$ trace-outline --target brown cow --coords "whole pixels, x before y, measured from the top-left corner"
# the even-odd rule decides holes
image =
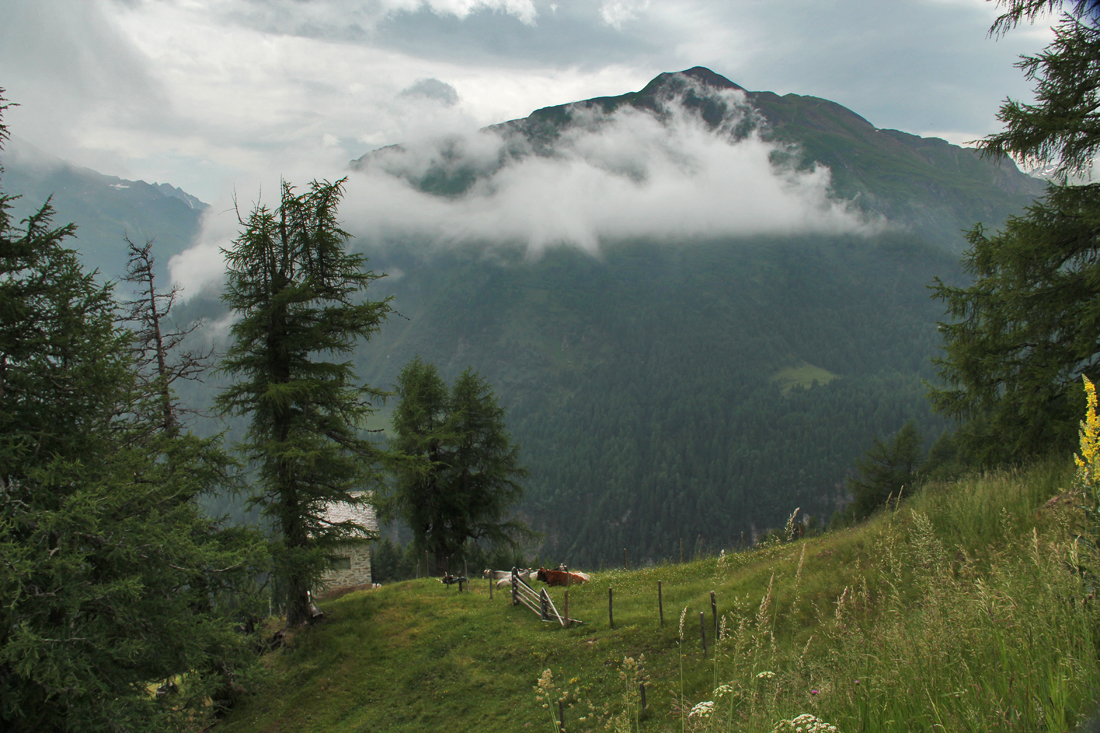
[[[537,573],[537,579],[545,583],[550,586],[580,585],[588,581],[590,577],[586,574],[578,573],[573,573],[562,570],[548,570],[544,568],[540,568]]]

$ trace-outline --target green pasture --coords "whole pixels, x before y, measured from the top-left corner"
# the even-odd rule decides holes
[[[1083,528],[1073,500],[1047,501],[1073,481],[1066,461],[932,486],[853,529],[687,563],[594,573],[592,583],[570,589],[569,614],[585,623],[567,630],[511,603],[506,592],[489,597],[488,581],[476,579],[468,593],[426,578],[324,601],[325,621],[292,637],[288,647],[267,657],[266,681],[217,728],[225,733],[292,731],[553,731],[557,699],[563,699],[566,731],[774,731],[802,713],[846,731],[1066,731],[1091,712],[1099,677],[1092,571],[1097,559],[1077,537]],[[716,645],[710,591],[716,593],[722,636]],[[647,711],[639,711],[638,679],[646,679]],[[699,613],[703,612],[709,653],[702,655]],[[615,628],[608,624],[608,587],[613,588]],[[658,621],[657,581],[662,583],[665,619]],[[563,588],[549,590],[559,611],[564,611]]]
[[[785,396],[795,387],[810,388],[815,382],[822,386],[839,377],[828,370],[803,362],[797,365],[786,367],[773,374],[770,378],[780,389]]]

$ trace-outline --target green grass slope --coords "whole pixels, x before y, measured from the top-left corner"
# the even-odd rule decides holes
[[[552,731],[556,700],[565,697],[565,730],[772,731],[800,715],[812,715],[842,731],[1065,731],[1090,712],[1100,672],[1094,635],[1098,622],[1091,571],[1097,564],[1073,538],[1077,528],[1072,501],[1047,502],[1073,478],[1064,460],[1018,472],[993,473],[946,485],[935,485],[857,529],[679,564],[604,572],[569,594],[570,614],[586,623],[571,629],[545,623],[498,592],[490,601],[486,580],[461,594],[427,578],[322,602],[327,618],[266,659],[267,681],[216,729],[223,733],[258,731]],[[709,594],[715,590],[723,634],[716,647]],[[639,711],[637,678],[647,677],[647,710]],[[663,584],[665,624],[658,622],[657,581]],[[608,626],[608,586],[614,590],[615,629]],[[704,658],[700,643],[700,611],[710,650]],[[550,591],[561,610],[562,589]]]

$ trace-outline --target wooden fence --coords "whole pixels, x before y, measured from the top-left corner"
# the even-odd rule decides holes
[[[545,588],[537,592],[519,575],[517,568],[513,567],[511,571],[511,582],[512,604],[514,606],[522,604],[535,613],[545,622],[552,622],[556,621],[566,628],[575,623],[584,624],[580,620],[568,617],[568,588],[565,592],[565,616],[559,613]]]

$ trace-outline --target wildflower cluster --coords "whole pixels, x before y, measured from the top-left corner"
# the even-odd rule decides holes
[[[713,711],[714,705],[713,701],[702,701],[693,706],[688,714],[688,718],[700,718],[702,719],[709,718]]]
[[[792,719],[786,719],[778,721],[773,728],[773,733],[837,733],[837,726],[829,724],[810,714],[802,714]]]
[[[1091,487],[1095,485],[1097,477],[1096,469],[1100,462],[1100,417],[1097,413],[1097,395],[1095,386],[1086,376],[1082,376],[1087,401],[1086,414],[1079,431],[1081,455],[1075,457],[1075,462],[1078,468],[1078,477],[1084,486]]]
[[[729,565],[729,559],[726,554],[725,549],[721,549],[717,561],[717,566],[720,571],[724,571],[728,569]]]
[[[537,702],[544,708],[549,708],[551,703],[556,703],[558,699],[557,692],[550,669],[546,669],[541,675],[534,689]]]
[[[1077,466],[1075,488],[1083,494],[1085,499],[1083,509],[1087,520],[1092,526],[1093,542],[1100,546],[1100,487],[1100,417],[1097,413],[1098,399],[1095,385],[1088,377],[1082,376],[1087,403],[1085,417],[1081,422],[1079,431],[1080,455],[1075,455],[1074,459]]]
[[[645,668],[645,654],[640,654],[637,660],[631,657],[624,657],[619,674],[620,679],[629,687],[633,689],[639,684],[649,683],[650,677]]]

